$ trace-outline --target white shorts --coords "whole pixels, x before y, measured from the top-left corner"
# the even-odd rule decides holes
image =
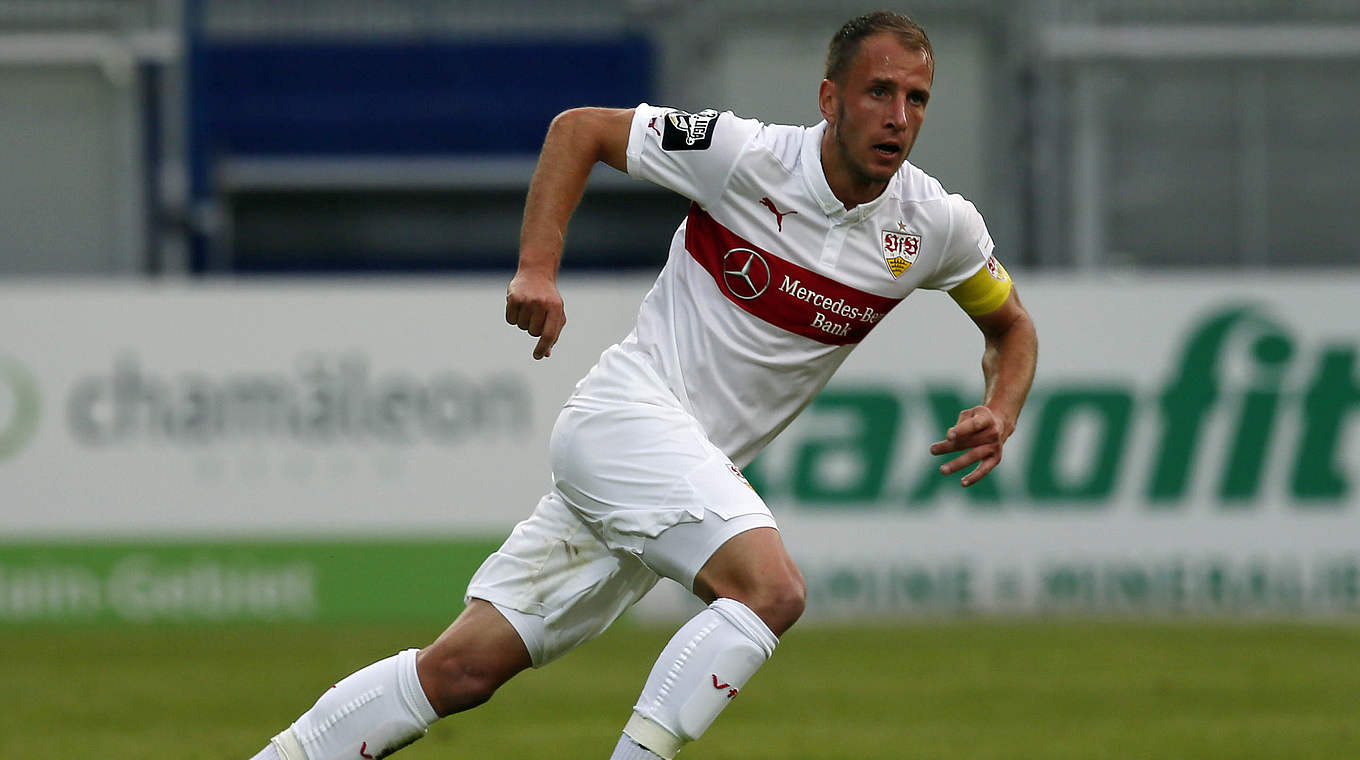
[[[467,596],[492,602],[517,629],[537,668],[601,633],[664,576],[692,590],[694,577],[718,548],[733,536],[758,527],[777,527],[771,512],[729,459],[708,441],[692,418],[680,410],[641,404],[613,404],[598,408],[566,407],[559,418],[550,443],[555,485],[526,520],[518,524],[502,547],[485,561],[470,582]]]

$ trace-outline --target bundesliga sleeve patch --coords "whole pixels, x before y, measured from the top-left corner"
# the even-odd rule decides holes
[[[693,114],[682,111],[672,111],[666,115],[661,147],[666,151],[703,150],[710,147],[719,113],[710,108]]]

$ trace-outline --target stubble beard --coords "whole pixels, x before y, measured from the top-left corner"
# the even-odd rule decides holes
[[[845,123],[844,103],[837,107],[837,120],[833,128],[833,141],[840,155],[842,162],[854,183],[867,187],[878,185],[886,185],[891,178],[891,174],[884,178],[880,178],[871,174],[867,166],[856,161],[850,147],[841,134],[841,125]]]

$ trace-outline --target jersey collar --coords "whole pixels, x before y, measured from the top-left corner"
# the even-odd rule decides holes
[[[849,221],[859,221],[869,216],[891,197],[901,198],[901,170],[895,173],[883,193],[869,202],[857,205],[854,209],[847,211],[842,203],[835,195],[825,177],[821,162],[821,145],[823,135],[828,125],[825,120],[805,131],[801,152],[802,172],[806,186],[819,203],[828,217],[836,218],[849,217]]]

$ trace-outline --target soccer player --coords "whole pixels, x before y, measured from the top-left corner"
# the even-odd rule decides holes
[[[606,351],[567,401],[550,436],[553,488],[471,579],[465,611],[431,645],[377,662],[340,681],[256,757],[271,760],[326,760],[381,757],[420,738],[437,718],[478,706],[519,671],[544,665],[601,632],[664,576],[682,584],[709,605],[676,633],[657,659],[612,756],[613,760],[667,760],[702,734],[769,656],[804,609],[805,581],[784,547],[770,511],[740,472],[811,400],[857,343],[916,287],[947,291],[985,336],[983,402],[961,413],[932,454],[962,453],[939,468],[972,485],[997,466],[1030,387],[1038,351],[1035,332],[975,207],[906,161],[925,116],[935,68],[930,44],[922,28],[895,13],[878,12],[851,20],[833,37],[817,99],[824,122],[812,128],[766,124],[714,111],[691,113],[643,104],[631,110],[573,109],[560,114],[549,129],[526,201],[518,270],[508,286],[506,320],[538,338],[532,355],[548,358],[566,320],[555,281],[567,225],[596,161],[669,188],[694,201],[671,241],[669,260],[641,304],[634,332]]]

